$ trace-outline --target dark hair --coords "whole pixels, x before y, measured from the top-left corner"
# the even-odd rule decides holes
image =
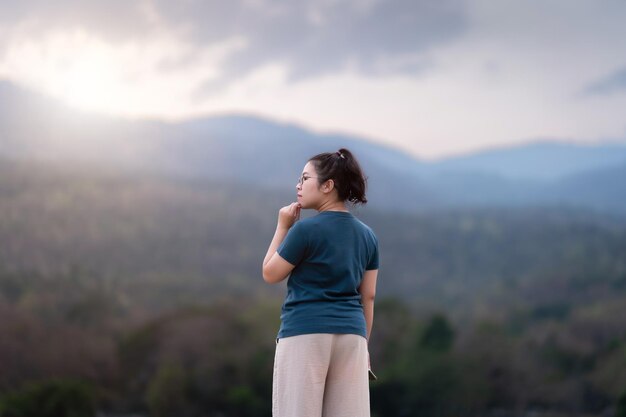
[[[366,204],[367,200],[365,194],[367,186],[367,177],[365,177],[358,162],[351,152],[348,149],[342,148],[339,151],[330,153],[319,153],[308,160],[313,163],[316,170],[318,183],[320,185],[326,181],[332,179],[338,192],[338,196],[341,201],[348,201],[353,204]]]

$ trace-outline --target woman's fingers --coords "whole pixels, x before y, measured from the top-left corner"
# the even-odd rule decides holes
[[[292,203],[288,205],[283,207],[280,211],[284,213],[285,212],[291,215],[293,215],[295,211],[295,205],[299,203]]]
[[[279,211],[279,225],[287,227],[291,227],[295,221],[299,220],[300,214],[300,203],[295,202],[283,207]]]

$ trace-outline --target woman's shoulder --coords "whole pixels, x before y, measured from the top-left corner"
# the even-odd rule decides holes
[[[318,216],[311,216],[313,217],[308,217],[299,219],[295,224],[299,224],[302,227],[306,227],[310,226],[319,222],[319,218],[316,217]]]
[[[314,218],[316,217],[308,217],[306,218],[302,218],[295,222],[291,228],[296,230],[300,233],[305,233],[312,229],[313,228],[315,228],[317,223],[318,223],[317,219]]]
[[[371,227],[363,221],[355,217],[355,219],[363,230],[367,233],[371,235],[374,239],[376,239],[376,235],[372,227]]]

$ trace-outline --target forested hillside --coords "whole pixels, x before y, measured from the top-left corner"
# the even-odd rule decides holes
[[[57,391],[73,392],[85,408],[104,412],[162,416],[269,416],[273,349],[284,285],[268,286],[261,278],[260,265],[273,232],[278,209],[293,200],[291,189],[281,193],[254,186],[207,180],[180,180],[148,175],[131,178],[120,172],[96,170],[89,166],[3,161],[0,165],[0,389],[0,412]],[[547,415],[625,413],[618,403],[626,391],[626,242],[626,219],[574,208],[536,207],[523,209],[488,209],[427,211],[412,215],[358,208],[354,213],[368,222],[379,236],[381,255],[376,322],[370,349],[379,380],[372,384],[372,411],[378,416],[520,415],[530,411]]]
[[[134,295],[146,298],[144,306],[154,297],[145,290],[153,283],[170,285],[172,302],[201,301],[216,294],[237,290],[252,294],[267,288],[260,276],[260,264],[274,229],[278,209],[292,201],[294,195],[236,183],[176,180],[151,176],[129,178],[113,171],[90,171],[87,166],[70,168],[52,165],[13,162],[3,164],[0,182],[2,195],[0,214],[2,220],[0,258],[6,270],[31,270],[44,274],[75,269],[91,272],[130,291],[134,287],[143,289]],[[382,248],[381,294],[439,306],[468,308],[479,299],[511,305],[508,295],[524,291],[534,300],[559,296],[539,296],[545,288],[566,277],[569,296],[586,299],[589,287],[609,295],[623,283],[626,252],[626,219],[573,208],[538,207],[526,209],[476,209],[433,211],[413,215],[356,208],[353,213],[370,223],[379,236]]]

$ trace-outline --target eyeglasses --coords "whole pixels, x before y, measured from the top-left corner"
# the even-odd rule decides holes
[[[317,178],[319,177],[306,176],[305,178],[305,175],[301,175],[298,179],[298,183],[301,187],[302,186],[304,181],[310,178]]]

